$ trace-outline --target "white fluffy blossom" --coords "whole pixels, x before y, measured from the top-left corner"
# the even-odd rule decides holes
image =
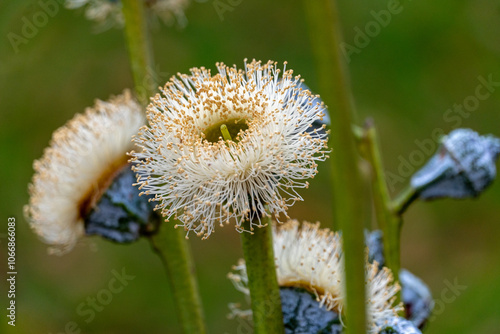
[[[273,226],[273,241],[278,283],[280,287],[296,287],[303,288],[315,294],[321,306],[339,313],[342,317],[342,312],[345,302],[344,262],[341,237],[328,229],[320,229],[318,224],[303,223],[301,228],[296,220],[292,220],[279,227]],[[395,296],[400,289],[399,285],[393,283],[393,276],[389,269],[385,268],[379,271],[377,263],[371,264],[366,261],[366,283],[368,322],[368,333],[378,333],[378,324],[393,316],[397,316],[397,312],[403,310],[401,305],[394,306]],[[236,272],[228,275],[237,289],[248,295],[248,279],[244,260],[240,260],[237,266],[233,267]],[[247,313],[238,310],[242,315]]]
[[[190,75],[179,75],[171,79],[148,107],[147,115],[150,126],[142,128],[135,141],[142,149],[140,153],[132,152],[136,162],[134,169],[138,175],[138,184],[145,194],[155,195],[156,207],[167,219],[173,216],[180,221],[184,228],[206,238],[214,231],[214,225],[226,223],[234,218],[237,231],[243,231],[243,221],[250,221],[250,231],[255,226],[262,226],[260,218],[267,208],[278,219],[280,214],[285,214],[289,206],[302,199],[296,189],[309,187],[307,180],[317,174],[317,161],[323,161],[327,152],[326,132],[310,128],[313,122],[323,117],[323,106],[311,103],[315,96],[299,87],[300,78],[292,76],[292,70],[286,70],[280,78],[276,63],[270,62],[264,65],[256,61],[249,64],[245,63],[245,71],[222,64],[217,64],[219,74],[212,75],[209,69],[193,68]],[[230,139],[224,141],[220,125],[227,125]]]
[[[139,104],[132,99],[130,92],[125,91],[123,95],[111,98],[109,102],[97,101],[93,108],[88,108],[84,114],[78,114],[63,126],[54,132],[49,146],[44,151],[43,157],[33,163],[35,173],[29,186],[30,202],[25,207],[25,214],[31,226],[44,242],[54,246],[53,251],[65,252],[71,249],[79,238],[85,234],[83,216],[91,209],[107,186],[112,175],[127,163],[127,152],[133,148],[131,138],[145,122],[142,109]]]
[[[85,7],[85,15],[87,19],[97,22],[101,30],[108,29],[115,25],[119,26],[123,26],[124,22],[124,18],[122,12],[122,5],[120,0],[66,0],[66,7],[70,9],[75,9]],[[179,26],[185,26],[187,22],[184,12],[189,4],[189,0],[144,0],[147,12],[155,15],[168,25],[172,25],[176,21]]]

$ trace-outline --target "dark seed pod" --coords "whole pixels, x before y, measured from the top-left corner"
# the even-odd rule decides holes
[[[432,296],[428,286],[420,279],[405,269],[401,269],[399,275],[400,282],[402,287],[402,297],[404,304],[407,319],[411,321],[416,327],[422,329],[429,318],[431,314],[434,304]]]
[[[150,234],[156,230],[157,226],[151,225],[150,218],[153,213],[154,205],[148,201],[148,196],[139,196],[139,190],[132,185],[135,183],[135,175],[131,170],[130,165],[126,165],[116,176],[97,204],[93,208],[85,218],[85,230],[87,235],[99,235],[107,239],[120,243],[128,243],[136,240],[142,235],[146,235]]]
[[[342,326],[337,313],[333,311],[329,311],[320,306],[319,302],[315,300],[314,296],[302,289],[292,288],[280,288],[280,292],[285,330],[285,334],[338,334],[342,333]]]
[[[419,193],[421,199],[427,200],[446,197],[453,198],[461,198],[476,197],[494,181],[496,174],[495,162],[500,153],[500,139],[490,136],[481,136],[471,129],[457,129],[444,137],[438,151],[428,162],[424,167],[414,174],[411,180],[411,184]]]
[[[388,319],[387,319],[381,324],[379,324],[380,328],[379,334],[422,334],[420,330],[410,321],[406,319],[399,317],[393,317]]]

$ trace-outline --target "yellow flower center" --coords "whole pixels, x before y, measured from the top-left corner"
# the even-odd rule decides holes
[[[209,127],[203,131],[204,139],[212,143],[216,143],[220,140],[231,140],[237,142],[240,140],[239,133],[248,129],[247,123],[245,119],[231,119],[224,121],[220,122]]]

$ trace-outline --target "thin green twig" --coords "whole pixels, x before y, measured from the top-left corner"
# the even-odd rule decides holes
[[[419,195],[418,191],[410,184],[391,202],[390,206],[394,214],[401,216],[406,210],[414,201],[418,199]]]
[[[125,35],[130,59],[136,94],[142,105],[147,105],[150,97],[154,94],[157,84],[155,81],[156,76],[154,72],[153,52],[150,43],[150,39],[145,15],[144,0],[122,0],[122,10],[125,21]]]
[[[380,153],[376,129],[373,120],[369,119],[365,125],[364,134],[360,142],[361,151],[366,160],[370,162],[372,169],[372,175],[371,180],[373,199],[376,217],[379,228],[383,231],[383,237],[385,264],[392,271],[395,281],[399,282],[400,258],[400,239],[401,217],[391,210],[391,201],[386,182],[381,154]],[[398,293],[396,304],[401,300],[401,293]]]
[[[180,320],[184,334],[205,334],[206,330],[200,297],[195,276],[195,270],[190,252],[189,246],[185,239],[185,233],[183,229],[169,226],[162,222],[160,225],[159,232],[150,237],[151,244],[153,249],[160,258],[165,269],[169,280],[175,303],[175,308]]]

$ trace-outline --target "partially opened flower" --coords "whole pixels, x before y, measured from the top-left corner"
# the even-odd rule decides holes
[[[190,0],[158,0],[154,1],[148,0],[150,1],[146,1],[147,6],[150,6],[151,11],[167,25],[172,25],[176,21],[178,26],[183,27],[187,24],[187,19],[184,13],[189,4]]]
[[[262,226],[260,219],[268,207],[278,220],[280,214],[285,214],[289,206],[302,199],[296,189],[309,187],[307,180],[317,174],[317,162],[325,160],[327,151],[326,133],[311,129],[314,121],[323,117],[322,106],[311,102],[315,96],[300,87],[300,78],[292,76],[292,70],[285,71],[279,78],[280,71],[272,61],[264,65],[255,61],[245,65],[245,71],[217,64],[219,73],[214,75],[206,68],[191,70],[191,75],[180,75],[171,79],[148,107],[147,115],[150,126],[142,128],[135,140],[142,152],[131,152],[137,163],[134,168],[138,175],[138,183],[145,194],[155,195],[156,207],[167,219],[173,216],[181,221],[184,228],[206,238],[213,232],[216,222],[221,225],[234,217],[238,231],[243,229],[242,223],[250,220],[250,230],[255,226]]]
[[[85,7],[85,15],[87,19],[97,22],[102,30],[104,30],[116,25],[123,25],[124,23],[121,5],[120,1],[106,0],[66,0],[65,6],[69,9],[75,9]]]
[[[122,11],[122,5],[120,0],[66,0],[66,7],[70,9],[85,7],[85,15],[89,20],[96,21],[99,25],[99,29],[104,30],[116,26],[123,26],[124,22]],[[166,24],[171,25],[175,20],[181,26],[185,25],[187,21],[184,12],[189,3],[189,0],[144,0],[145,6],[148,10],[148,13],[154,14]]]
[[[274,226],[273,235],[273,241],[278,283],[282,289],[287,288],[304,289],[315,295],[320,307],[334,312],[341,317],[345,302],[344,262],[341,237],[328,229],[319,229],[319,224],[303,223],[302,228],[296,220],[292,220],[280,227]],[[403,310],[401,305],[394,305],[399,286],[393,283],[393,276],[389,269],[385,268],[379,269],[376,263],[372,264],[366,262],[366,282],[368,325],[368,333],[378,333],[381,329],[379,325],[388,319],[397,316],[397,312]],[[229,277],[240,291],[248,293],[246,285],[247,281],[244,262],[241,260],[238,266],[233,268],[239,273],[230,273]],[[285,300],[282,305],[287,305]]]
[[[123,95],[112,98],[109,102],[97,101],[94,108],[88,108],[84,114],[78,114],[66,124],[54,132],[49,147],[45,149],[42,158],[34,162],[35,175],[29,187],[30,201],[25,207],[25,213],[34,231],[47,243],[54,246],[53,250],[66,251],[71,249],[80,237],[85,234],[85,222],[117,174],[126,178],[127,151],[133,148],[131,137],[146,122],[140,105],[133,100],[129,92],[125,91]],[[98,210],[97,214],[102,214],[102,210]]]

